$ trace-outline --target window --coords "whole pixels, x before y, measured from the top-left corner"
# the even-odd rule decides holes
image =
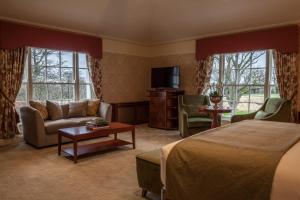
[[[210,82],[212,84],[222,83],[224,87],[223,90],[223,101],[222,103],[224,107],[231,107],[233,110],[233,114],[243,114],[252,112],[258,110],[267,97],[278,97],[279,93],[275,74],[275,70],[271,50],[267,50],[265,51],[242,52],[238,53],[224,54],[214,56],[212,74]],[[224,116],[230,117],[225,114]]]
[[[19,92],[16,102],[17,107],[26,104],[27,100],[52,100],[61,103],[65,103],[71,101],[83,99],[89,99],[94,97],[92,84],[90,78],[87,63],[87,55],[83,53],[79,53],[66,51],[60,51],[47,49],[31,48],[28,57],[24,72],[22,86]]]

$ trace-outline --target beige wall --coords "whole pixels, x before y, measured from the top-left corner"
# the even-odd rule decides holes
[[[103,73],[103,97],[104,101],[111,102],[125,102],[145,100],[147,99],[147,90],[150,86],[150,75],[149,58],[145,57],[131,55],[121,54],[116,53],[104,52],[102,61]]]
[[[119,54],[132,55],[144,57],[149,57],[150,55],[150,48],[147,46],[136,43],[132,43],[123,41],[108,39],[103,38],[102,43],[103,41],[103,51],[106,52],[115,53]]]
[[[132,43],[108,39],[103,39],[103,57],[102,61],[103,71],[103,100],[109,102],[126,102],[147,100],[147,90],[150,89],[151,67],[154,66],[163,66],[180,65],[181,75],[181,86],[187,93],[192,94],[195,92],[194,87],[194,81],[195,61],[194,57],[195,45],[195,40],[186,41],[154,46],[149,47]]]

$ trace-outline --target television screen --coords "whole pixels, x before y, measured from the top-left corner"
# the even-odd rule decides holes
[[[151,87],[154,88],[179,88],[179,66],[175,66],[171,67],[166,67],[152,68],[151,75]]]

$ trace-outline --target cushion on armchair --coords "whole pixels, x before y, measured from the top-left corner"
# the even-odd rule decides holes
[[[206,126],[210,127],[212,122],[213,121],[209,118],[197,117],[190,117],[192,118],[188,118],[188,124],[187,124],[189,128],[194,128]]]
[[[272,98],[268,99],[268,100],[265,107],[264,111],[268,113],[275,113],[277,111],[283,100],[279,98]]]
[[[268,116],[272,115],[272,113],[268,113],[261,110],[257,112],[254,118],[255,119],[262,119],[268,117]]]
[[[184,108],[186,112],[188,115],[188,117],[205,117],[209,118],[209,115],[208,114],[203,112],[199,112],[199,107],[201,106],[193,105],[185,105]]]

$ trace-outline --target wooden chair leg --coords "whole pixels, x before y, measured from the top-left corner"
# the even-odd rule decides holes
[[[146,189],[142,189],[142,197],[146,197],[147,193],[147,190]]]

